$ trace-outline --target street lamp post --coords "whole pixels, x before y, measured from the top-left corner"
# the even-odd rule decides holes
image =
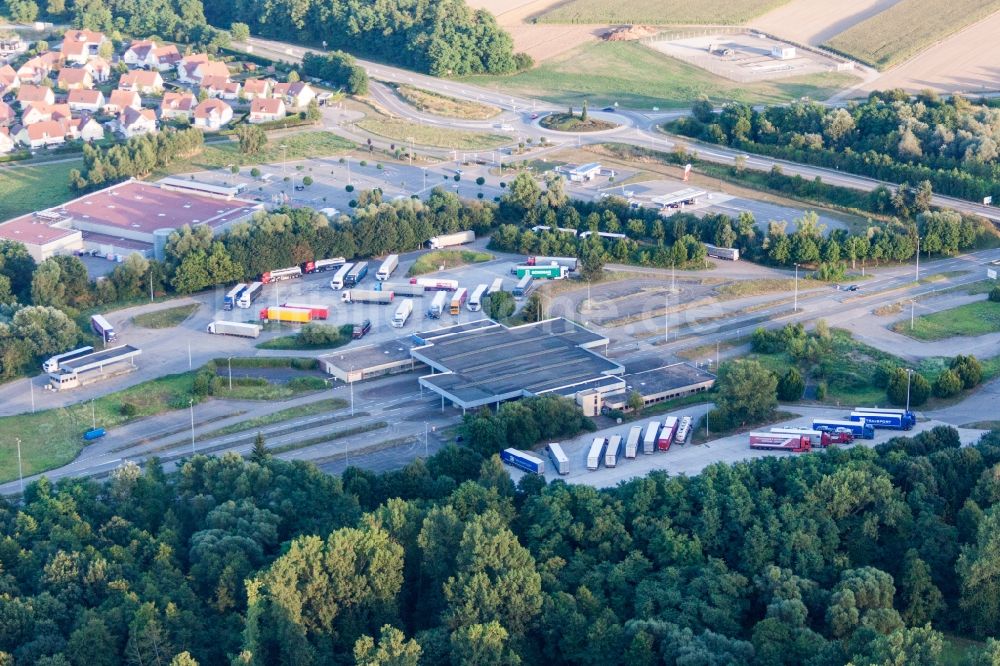
[[[228,368],[228,379],[230,393],[232,390],[232,377],[231,362],[232,356],[227,358]]]
[[[195,441],[194,426],[193,403],[193,398],[190,398],[189,401],[190,417],[191,429],[191,441],[192,455],[196,454],[195,453]]]
[[[912,331],[914,327],[914,320],[915,300],[911,298],[911,309],[910,326],[910,330]]]
[[[20,438],[15,438],[17,446],[18,463],[19,473],[19,482],[20,492],[22,496],[24,491],[23,484],[23,471],[21,455],[21,442]]]
[[[795,268],[794,294],[794,300],[793,311],[797,313],[798,287],[797,285],[798,281],[798,272],[799,264],[795,263]]]
[[[913,370],[909,368],[906,369],[907,375],[907,390],[906,407],[906,411],[909,412],[910,410],[910,393],[911,381]]]
[[[920,238],[921,237],[917,236],[916,241],[916,255],[915,278],[915,282],[919,282],[919,265],[920,243]]]

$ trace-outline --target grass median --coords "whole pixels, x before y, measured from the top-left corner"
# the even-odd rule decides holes
[[[894,323],[892,329],[896,332],[921,341],[935,341],[957,336],[973,337],[1000,332],[1000,303],[983,300],[914,318],[912,330],[908,319]]]
[[[400,85],[395,88],[398,95],[420,111],[441,116],[477,120],[485,120],[500,114],[500,108],[472,101],[459,99],[409,85]]]
[[[171,328],[180,324],[193,314],[201,305],[197,303],[192,303],[138,315],[133,317],[133,322],[140,327],[150,329],[158,329]]]
[[[407,274],[409,276],[418,276],[439,270],[442,266],[446,269],[451,269],[475,263],[487,262],[495,258],[491,253],[469,250],[438,250],[421,255],[411,266]]]
[[[402,143],[410,143],[411,137],[415,145],[464,150],[490,150],[514,141],[510,135],[451,129],[446,127],[432,126],[384,116],[371,116],[356,122],[357,127],[376,135]]]

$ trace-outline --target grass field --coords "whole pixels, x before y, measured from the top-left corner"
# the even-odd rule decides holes
[[[539,18],[539,22],[552,23],[643,24],[665,25],[696,24],[730,25],[743,23],[789,2],[789,0],[619,0],[613,3],[602,0],[573,0],[560,4]]]
[[[892,329],[897,332],[919,340],[930,341],[943,339],[955,336],[966,336],[971,337],[1000,332],[1000,304],[988,301],[978,301],[968,304],[915,318],[913,330],[911,330],[909,320],[901,321],[893,325]]]
[[[271,163],[287,160],[321,157],[344,152],[354,147],[353,143],[332,133],[324,131],[307,130],[270,139],[262,151],[254,155],[244,155],[239,152],[238,143],[234,141],[207,144],[201,154],[188,159],[174,161],[161,173],[154,174],[154,177],[171,174],[218,168],[233,164],[243,166]]]
[[[400,119],[383,116],[369,116],[355,123],[359,128],[382,137],[405,143],[412,137],[415,144],[419,145],[462,150],[484,150],[511,143],[512,138],[506,135],[453,129],[436,126],[429,126]]]
[[[190,372],[159,378],[89,402],[75,405],[70,407],[0,418],[0,482],[18,478],[16,438],[20,438],[23,466],[25,476],[64,465],[73,460],[83,446],[82,434],[93,425],[92,410],[98,427],[118,426],[141,417],[157,414],[173,409],[186,408],[191,395],[195,373]],[[134,416],[122,415],[122,406],[125,402],[135,407]]]
[[[956,0],[946,3],[935,0],[900,0],[897,4],[833,37],[824,45],[880,69],[887,69],[919,53],[932,44],[1000,10],[1000,0]]]
[[[47,208],[70,200],[76,194],[69,188],[69,172],[73,169],[82,169],[82,159],[72,159],[68,161],[38,166],[0,168],[0,221],[22,214]]]
[[[315,345],[306,343],[301,340],[299,333],[286,336],[276,337],[256,345],[257,348],[268,350],[300,350],[331,349],[342,346],[351,341],[352,325],[348,324],[339,327],[340,339],[336,342],[331,344]]]
[[[579,115],[571,115],[567,113],[555,113],[544,117],[539,123],[547,129],[570,132],[592,132],[612,129],[617,126],[613,123],[590,117],[585,120],[581,119]]]
[[[180,324],[195,312],[201,306],[197,303],[193,303],[142,314],[133,317],[133,322],[138,326],[149,329],[156,329],[171,328]]]
[[[755,279],[742,280],[720,285],[715,292],[724,299],[733,299],[767,294],[781,291],[790,292],[795,289],[795,280],[784,278],[759,278]],[[807,282],[799,288],[807,289],[811,286]]]
[[[492,118],[500,113],[500,108],[467,100],[463,100],[407,85],[396,86],[396,93],[420,111],[442,116],[466,119],[481,120]]]
[[[825,99],[857,79],[851,75],[835,73],[812,75],[746,85],[736,83],[664,55],[635,42],[593,42],[548,60],[528,71],[511,76],[474,76],[463,79],[471,83],[547,100],[562,105],[581,105],[585,99],[593,110],[617,102],[622,106],[632,108],[688,108],[701,94],[718,104],[730,101],[753,103],[781,103],[804,96],[819,100]]]
[[[492,260],[494,256],[485,252],[462,250],[438,250],[421,255],[411,266],[407,274],[409,276],[417,276],[436,271],[442,266],[446,268],[454,268],[474,263],[479,263]]]
[[[198,441],[256,429],[285,421],[331,412],[345,408],[349,404],[345,400],[338,398],[330,398],[303,405],[296,406],[227,426],[198,437]]]

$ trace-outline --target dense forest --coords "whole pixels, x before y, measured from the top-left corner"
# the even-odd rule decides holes
[[[1000,110],[987,102],[973,103],[958,95],[942,98],[928,92],[912,98],[902,90],[872,92],[866,101],[839,108],[812,102],[799,102],[757,110],[741,102],[728,104],[718,113],[706,99],[695,103],[692,115],[667,124],[670,130],[699,139],[799,162],[843,169],[850,172],[897,183],[928,181],[937,192],[976,201],[990,195],[1000,200]]]
[[[975,447],[960,448],[955,430],[939,428],[879,446],[711,467],[692,479],[658,472],[605,491],[527,476],[515,486],[495,456],[483,460],[474,448],[453,446],[397,472],[377,475],[351,467],[341,478],[326,476],[307,463],[278,461],[259,449],[249,461],[234,455],[191,458],[176,473],[166,474],[154,460],[143,470],[127,462],[104,484],[82,479],[31,484],[22,505],[1,504],[0,663],[87,666],[126,664],[450,664],[741,665],[938,664],[946,631],[983,639],[1000,631],[1000,592],[995,583],[1000,567],[1000,431],[988,435]],[[1000,643],[973,648],[971,664],[991,664],[1000,658]]]

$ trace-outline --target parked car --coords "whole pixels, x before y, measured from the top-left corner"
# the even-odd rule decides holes
[[[360,324],[354,325],[352,333],[352,339],[360,339],[364,337],[370,330],[372,325],[370,319],[366,319]]]

